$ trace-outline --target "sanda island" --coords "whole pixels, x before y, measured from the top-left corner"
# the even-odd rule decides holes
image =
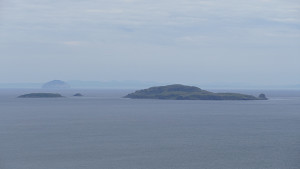
[[[133,93],[127,95],[123,97],[125,98],[138,99],[154,99],[175,100],[267,100],[266,96],[263,94],[261,94],[257,97],[250,95],[243,94],[237,93],[216,93],[200,89],[200,88],[192,86],[188,86],[177,84],[172,85],[162,86],[148,88],[148,89],[139,90]]]
[[[63,97],[62,95],[55,93],[32,93],[28,94],[25,94],[17,97],[20,98],[59,98]]]

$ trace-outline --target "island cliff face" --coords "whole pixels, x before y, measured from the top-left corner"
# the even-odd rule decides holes
[[[172,85],[162,86],[148,88],[148,89],[139,90],[133,93],[124,96],[125,98],[140,99],[155,99],[176,100],[267,100],[267,99],[264,94],[261,94],[260,97],[256,97],[251,95],[247,95],[238,93],[214,93],[209,91],[203,90],[197,87],[192,86],[188,86],[177,84]]]

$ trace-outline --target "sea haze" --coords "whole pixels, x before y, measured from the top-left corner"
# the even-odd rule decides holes
[[[76,90],[58,91],[66,98],[46,99],[27,99],[15,98],[19,95],[31,92],[40,92],[40,90],[18,90],[14,89],[6,90],[0,89],[0,169],[142,169],[194,169],[198,168],[205,169],[300,169],[300,91],[264,91],[270,99],[266,101],[222,101],[136,100],[120,98],[133,91],[125,90]],[[240,92],[258,95],[261,91],[252,91],[248,90]],[[71,95],[80,92],[85,97],[75,97]]]

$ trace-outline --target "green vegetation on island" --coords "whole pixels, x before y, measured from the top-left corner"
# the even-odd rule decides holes
[[[28,94],[25,94],[18,97],[19,98],[56,98],[63,97],[62,95],[55,93],[32,93]]]
[[[162,86],[148,88],[148,89],[139,90],[133,93],[124,96],[125,98],[140,99],[155,99],[176,100],[267,100],[266,96],[264,94],[260,94],[259,97],[255,97],[255,96],[237,93],[214,93],[209,91],[203,90],[197,87],[192,86],[188,86],[177,84],[172,85]]]

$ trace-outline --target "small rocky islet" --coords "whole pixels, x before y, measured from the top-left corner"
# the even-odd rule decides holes
[[[59,98],[64,97],[60,94],[56,93],[28,93],[30,94],[26,94],[18,96],[18,98]]]
[[[60,94],[56,93],[28,93],[30,94],[26,94],[18,96],[18,98],[58,98],[65,97]],[[77,93],[72,96],[76,97],[80,97],[84,96],[80,93]]]
[[[84,95],[80,93],[77,93],[72,96],[78,97],[82,97]]]
[[[265,94],[261,94],[257,97],[251,95],[236,93],[216,93],[200,89],[200,88],[193,86],[188,86],[179,84],[176,84],[172,85],[162,86],[147,88],[149,89],[138,90],[123,97],[125,98],[138,99],[154,99],[175,100],[267,100],[267,98]]]

